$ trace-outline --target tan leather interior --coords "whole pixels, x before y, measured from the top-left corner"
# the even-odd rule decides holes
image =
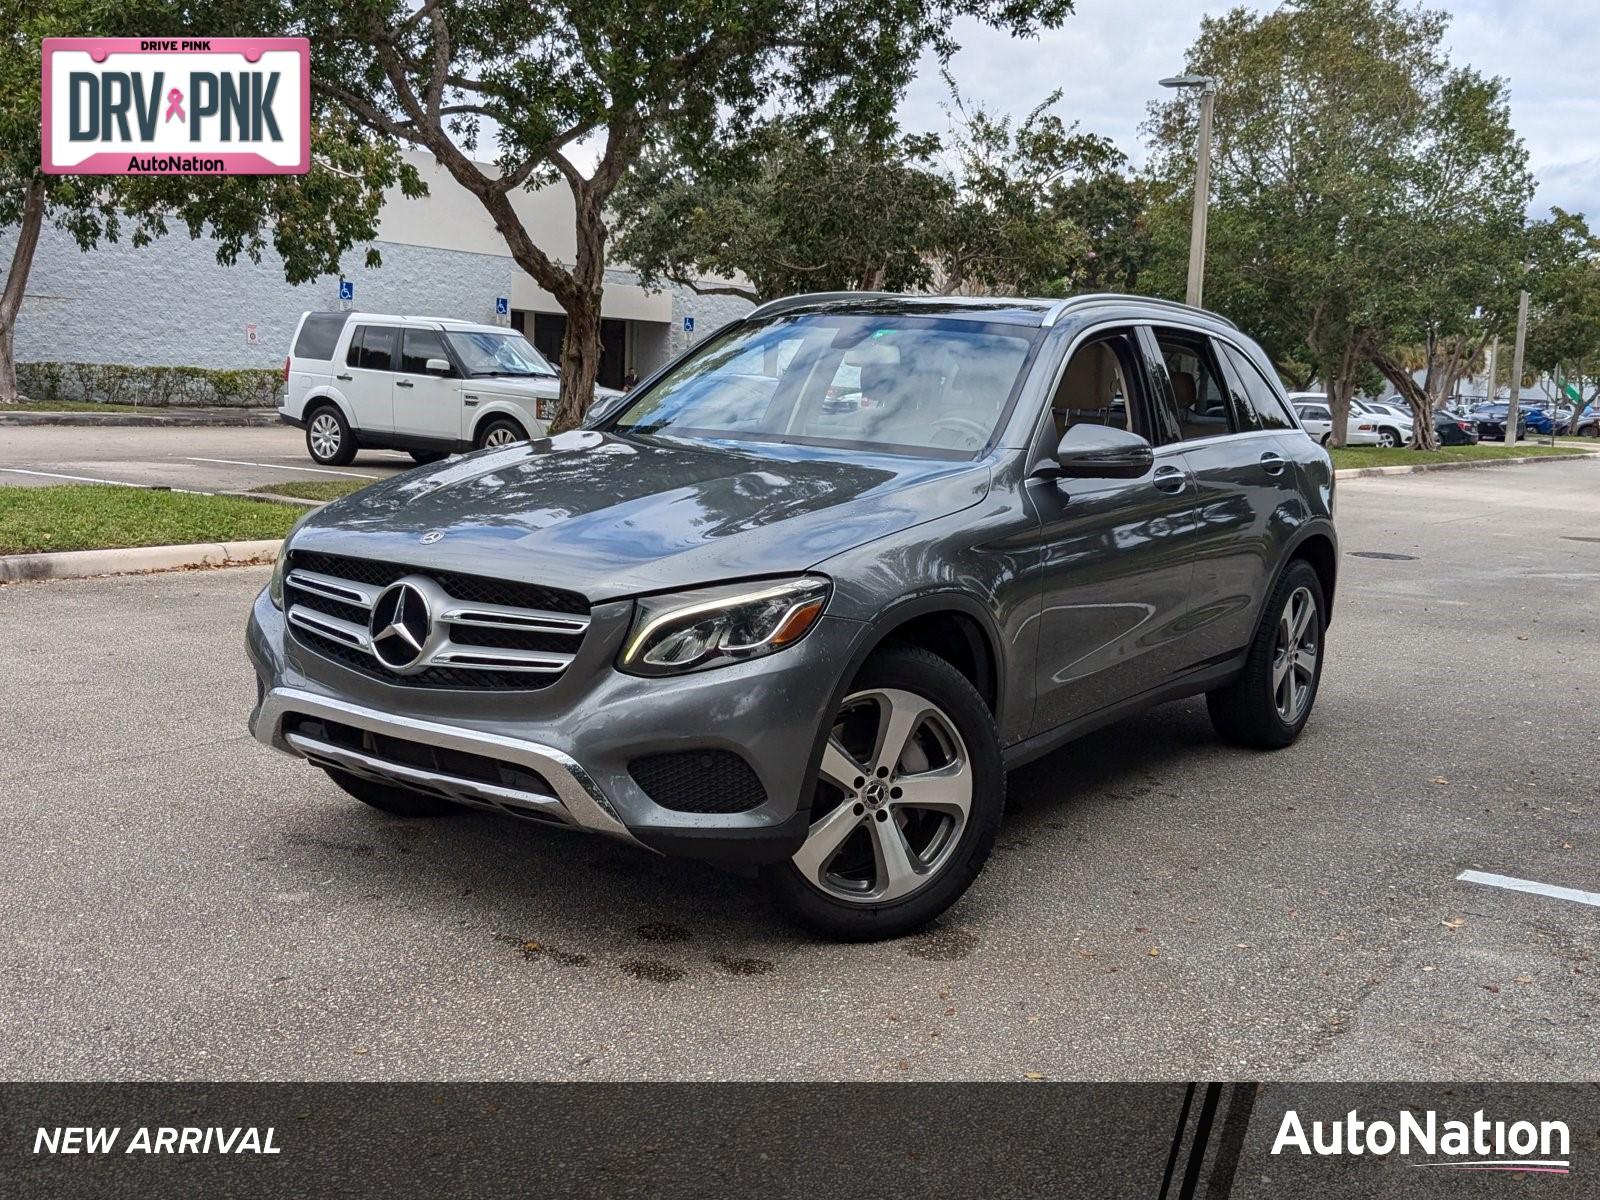
[[[1072,410],[1108,411],[1126,395],[1116,353],[1103,341],[1080,348],[1069,363],[1054,398],[1053,407],[1058,437],[1064,434]]]

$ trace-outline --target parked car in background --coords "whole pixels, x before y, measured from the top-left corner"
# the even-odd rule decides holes
[[[1558,419],[1552,411],[1542,406],[1530,405],[1523,414],[1527,428],[1531,433],[1542,435],[1551,435],[1557,431]]]
[[[1476,425],[1469,418],[1438,409],[1434,414],[1434,425],[1437,443],[1442,446],[1473,445],[1478,443],[1479,437]]]
[[[1491,403],[1477,407],[1469,414],[1469,418],[1476,424],[1480,438],[1484,440],[1505,440],[1506,422],[1510,406],[1505,403]],[[1525,407],[1519,405],[1516,439],[1520,440],[1526,437],[1528,432],[1527,411]]]
[[[279,409],[280,420],[306,431],[307,450],[314,461],[327,465],[347,465],[361,448],[405,449],[419,462],[432,462],[452,452],[509,444],[545,434],[559,391],[559,374],[519,332],[504,327],[433,318],[345,312],[310,312],[303,314],[284,367],[285,395]],[[612,389],[596,388],[597,398],[618,395]]]
[[[1385,403],[1352,399],[1352,411],[1371,418],[1378,428],[1379,444],[1396,449],[1408,445],[1413,438],[1414,420],[1407,405],[1398,407]]]
[[[1576,436],[1600,437],[1600,412],[1595,406],[1591,405],[1579,416],[1571,431]]]
[[[1306,433],[1324,445],[1330,444],[1333,425],[1332,413],[1326,394],[1301,392],[1289,394],[1289,399],[1295,410]],[[1377,424],[1369,415],[1356,411],[1354,403],[1347,424],[1346,445],[1381,445],[1382,441]]]

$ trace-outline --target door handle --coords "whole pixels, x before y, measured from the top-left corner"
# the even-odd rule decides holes
[[[412,388],[414,385],[411,381],[402,379],[394,381],[396,387]]]
[[[1286,465],[1285,459],[1275,453],[1270,452],[1262,454],[1260,462],[1266,472],[1271,475],[1277,475],[1282,473]]]
[[[1183,491],[1186,481],[1186,473],[1180,468],[1168,465],[1159,467],[1155,470],[1152,482],[1157,489],[1170,493],[1177,493]]]
[[[341,381],[351,381],[354,377],[347,373],[342,373],[340,374],[336,374],[335,379]]]

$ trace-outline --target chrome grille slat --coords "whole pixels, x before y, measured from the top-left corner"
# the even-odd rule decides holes
[[[570,593],[377,561],[291,551],[285,578],[286,618],[302,645],[341,664],[394,684],[423,687],[539,689],[557,680],[572,663],[591,622],[587,612],[560,610],[583,607],[582,597]],[[423,592],[432,628],[414,662],[394,657],[392,645],[374,646],[369,614],[385,607],[379,603],[387,589],[402,580]],[[499,602],[495,595],[546,601],[561,608],[527,607]],[[469,594],[462,596],[450,589],[456,585]]]
[[[372,606],[381,590],[370,586],[302,569],[296,569],[286,574],[285,583],[314,595],[368,609]]]
[[[329,636],[354,647],[370,653],[370,641],[367,629],[343,619],[295,604],[290,607],[287,614],[288,622],[324,636]]]

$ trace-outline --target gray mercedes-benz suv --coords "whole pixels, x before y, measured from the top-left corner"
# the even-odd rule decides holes
[[[314,512],[294,530],[250,619],[248,642],[260,689],[250,726],[262,743],[307,759],[351,795],[389,813],[424,817],[466,805],[605,834],[657,851],[760,869],[787,907],[814,928],[845,939],[895,935],[927,922],[963,894],[988,857],[1001,821],[1007,770],[1128,713],[1203,692],[1216,729],[1231,742],[1276,749],[1296,739],[1316,698],[1337,564],[1330,458],[1297,424],[1265,355],[1222,317],[1171,303],[1118,295],[1055,301],[851,295],[800,296],[766,305],[689,350],[581,431],[479,452],[397,476]]]

